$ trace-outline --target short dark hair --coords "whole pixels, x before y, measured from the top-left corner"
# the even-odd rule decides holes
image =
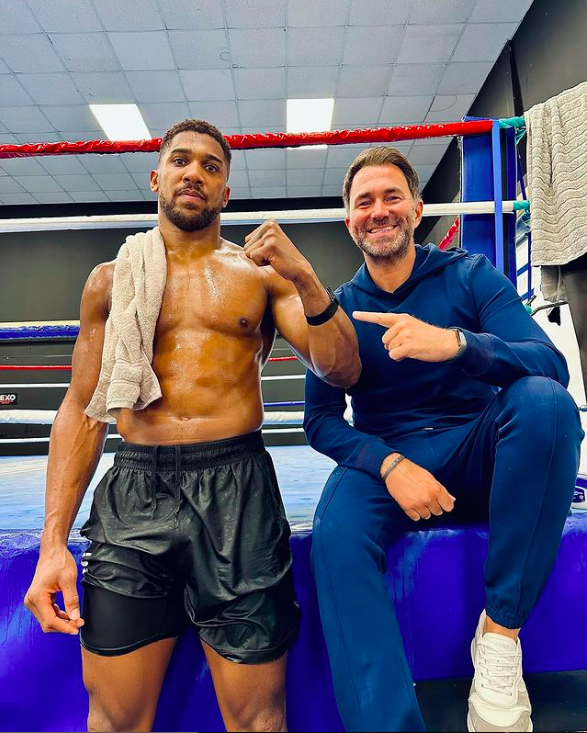
[[[170,145],[173,138],[177,135],[183,132],[190,132],[208,135],[218,142],[223,151],[227,167],[227,173],[230,174],[230,169],[232,156],[231,149],[226,138],[218,128],[209,122],[199,119],[186,119],[172,126],[165,134],[162,140],[159,152],[158,165],[165,151]]]
[[[345,176],[342,194],[345,207],[348,212],[350,205],[350,193],[353,180],[357,173],[363,168],[369,166],[394,165],[400,169],[405,177],[411,194],[416,202],[421,199],[418,174],[407,158],[398,149],[388,146],[379,146],[365,149],[357,156],[349,168]]]

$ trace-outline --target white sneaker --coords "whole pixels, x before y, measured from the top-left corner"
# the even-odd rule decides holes
[[[486,615],[483,610],[471,647],[471,653],[475,671],[469,698],[469,708],[467,722],[468,731],[489,733],[506,732],[519,733],[532,731],[531,706],[522,674],[522,658],[521,643],[499,634],[483,632]]]

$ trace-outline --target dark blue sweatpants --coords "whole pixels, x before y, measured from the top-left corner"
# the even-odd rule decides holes
[[[582,432],[577,408],[569,393],[559,383],[544,377],[524,377],[500,391],[480,416],[471,423],[448,430],[426,430],[393,444],[393,448],[429,471],[456,497],[455,519],[488,519],[490,528],[489,554],[485,567],[486,611],[494,621],[508,628],[521,628],[536,602],[555,561],[576,481]],[[330,476],[316,512],[313,534],[313,562],[323,626],[328,648],[338,708],[347,731],[421,731],[425,729],[414,691],[395,613],[384,576],[387,568],[385,548],[408,530],[429,528],[431,522],[413,523],[390,496],[382,482],[361,471],[338,466]]]

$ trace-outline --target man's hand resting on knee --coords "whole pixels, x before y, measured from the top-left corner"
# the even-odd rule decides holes
[[[387,490],[411,520],[430,519],[431,515],[439,516],[444,512],[453,511],[455,498],[438,482],[430,472],[405,458],[392,470],[385,481]],[[391,463],[400,454],[392,453],[384,459],[380,471],[382,478]]]

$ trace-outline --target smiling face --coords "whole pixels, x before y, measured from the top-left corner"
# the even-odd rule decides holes
[[[421,200],[414,200],[403,172],[395,164],[367,166],[360,169],[354,177],[350,191],[348,217],[345,221],[348,229],[354,241],[367,257],[377,261],[402,259],[413,244],[414,231],[421,219],[423,206]]]
[[[160,162],[157,170],[151,172],[151,190],[159,194],[159,216],[164,216],[179,229],[190,232],[204,229],[214,222],[228,202],[230,190],[227,186],[228,165],[220,144],[209,135],[191,132],[180,132],[172,139]]]

